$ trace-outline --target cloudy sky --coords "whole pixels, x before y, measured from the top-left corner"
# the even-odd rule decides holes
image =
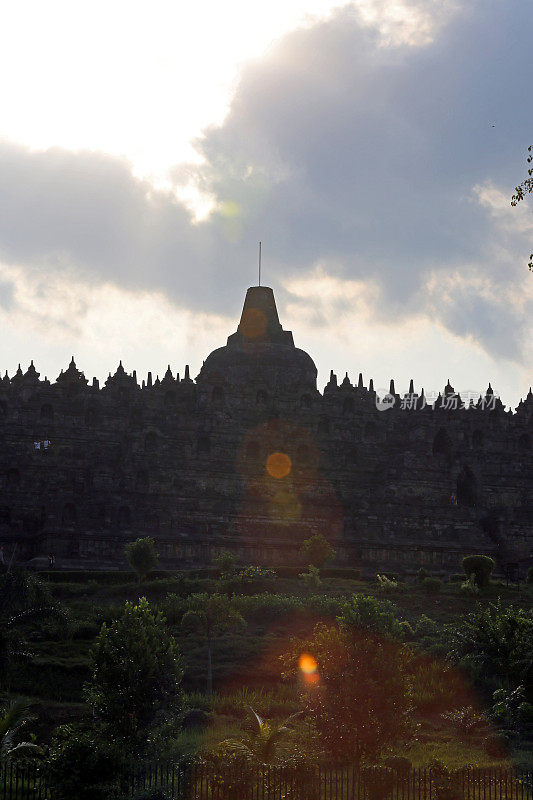
[[[257,242],[263,241],[263,281],[274,288],[282,322],[316,361],[322,387],[331,369],[385,387],[392,376],[404,391],[411,377],[428,391],[439,390],[449,377],[456,390],[483,390],[490,380],[505,404],[515,406],[533,381],[533,277],[526,267],[533,240],[533,203],[509,206],[514,187],[525,175],[527,146],[533,142],[533,109],[531,97],[533,6],[530,0],[358,0],[344,5],[323,0],[165,2],[20,2],[5,5],[0,15],[0,369],[12,372],[32,358],[43,377],[55,378],[73,355],[88,377],[105,378],[121,358],[128,371],[163,373],[168,362],[176,373],[188,362],[196,375],[205,356],[235,330],[245,290],[256,282]]]

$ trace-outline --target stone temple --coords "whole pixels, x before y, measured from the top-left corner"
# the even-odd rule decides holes
[[[510,568],[524,572],[533,553],[533,395],[531,390],[513,414],[489,390],[464,409],[449,382],[433,407],[411,387],[407,396],[397,395],[392,380],[387,398],[377,398],[372,382],[352,384],[347,376],[339,384],[333,372],[322,394],[317,388],[317,371],[311,356],[294,346],[292,333],[281,328],[272,289],[256,285],[248,289],[239,326],[222,347],[208,355],[196,379],[174,376],[169,368],[162,380],[141,382],[120,365],[101,388],[95,378],[90,385],[73,361],[54,383],[40,380],[34,365],[0,381],[0,539],[5,561],[30,562],[53,552],[58,566],[86,567],[124,565],[124,543],[149,534],[155,538],[162,565],[177,568],[208,563],[222,550],[233,550],[243,562],[272,565],[299,564],[298,544],[315,532],[323,533],[336,548],[336,563],[374,572],[384,569],[404,574],[423,566],[435,572],[457,572],[464,554],[483,553],[496,557],[500,571]]]

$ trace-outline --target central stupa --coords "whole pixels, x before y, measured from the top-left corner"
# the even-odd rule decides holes
[[[226,346],[216,349],[205,360],[197,380],[200,385],[207,383],[229,384],[236,388],[251,381],[263,383],[271,390],[297,385],[302,388],[316,389],[317,369],[311,357],[304,351],[295,347],[292,332],[283,329],[279,319],[272,287],[254,286],[248,288],[237,331],[228,337]]]

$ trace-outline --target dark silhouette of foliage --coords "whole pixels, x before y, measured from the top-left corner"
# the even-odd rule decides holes
[[[139,582],[143,580],[157,565],[158,561],[158,555],[155,549],[155,544],[154,539],[150,537],[140,538],[125,545],[125,554],[129,564],[138,576]]]
[[[329,627],[322,623],[315,627],[312,637],[308,640],[293,640],[290,651],[284,658],[288,675],[297,673],[300,654],[308,652],[317,662],[317,671],[313,681],[305,683],[303,700],[309,717],[313,722],[331,759],[341,762],[373,763],[383,750],[407,738],[411,732],[411,703],[409,695],[408,670],[411,656],[407,648],[394,640],[359,628]]]
[[[462,564],[466,577],[474,575],[474,579],[477,586],[482,589],[489,585],[490,580],[495,564],[494,560],[490,557],[482,555],[472,555],[463,558]]]
[[[511,205],[515,206],[524,199],[526,195],[533,192],[533,167],[529,167],[527,170],[527,176],[515,189],[515,193],[511,199]],[[528,155],[526,160],[529,165],[533,162],[533,145],[528,146]],[[530,271],[533,271],[533,252],[530,256],[529,264],[528,264]]]
[[[141,598],[137,604],[126,602],[122,616],[109,627],[104,623],[90,653],[90,680],[84,685],[84,694],[95,715],[111,728],[116,735],[130,741],[140,741],[150,726],[164,714],[180,715],[182,707],[180,685],[183,675],[182,657],[174,638],[169,634],[164,617],[161,612],[154,613],[145,598]]]

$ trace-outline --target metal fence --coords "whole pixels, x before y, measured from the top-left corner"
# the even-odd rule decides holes
[[[264,766],[257,768],[233,766],[216,769],[209,765],[158,764],[141,766],[121,778],[120,782],[124,796],[132,798],[144,790],[161,789],[165,796],[174,800],[457,800],[533,800],[533,774],[529,772],[518,772],[509,768],[493,769],[466,768],[453,773],[440,772],[430,769],[412,769],[403,774],[384,770],[359,770],[354,767],[292,767]],[[37,763],[13,763],[0,767],[0,800],[54,800],[44,772]]]

